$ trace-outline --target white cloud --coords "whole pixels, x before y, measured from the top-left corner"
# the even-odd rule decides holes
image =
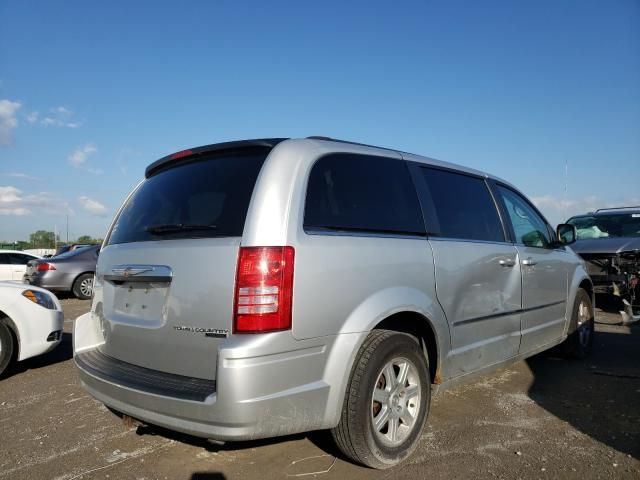
[[[99,202],[86,196],[82,196],[78,198],[79,204],[83,210],[93,215],[98,216],[106,216],[107,210],[105,206]]]
[[[70,110],[62,106],[60,106],[53,109],[52,108],[53,111],[62,115],[71,115],[73,112]]]
[[[31,214],[35,210],[53,214],[63,214],[70,213],[71,211],[67,202],[48,192],[42,192],[26,195],[18,188],[11,186],[0,186],[0,215],[17,216],[22,216]]]
[[[0,187],[0,215],[10,215],[21,216],[29,214],[30,212],[27,208],[23,207],[20,196],[21,191],[15,187],[8,186],[4,187]]]
[[[0,173],[0,175],[1,175],[13,178],[18,178],[28,180],[41,180],[38,178],[24,173],[18,172],[8,172],[6,173]]]
[[[97,148],[92,144],[88,144],[77,148],[68,156],[68,160],[71,165],[77,168],[83,167],[85,165],[88,158],[90,156],[97,152]]]
[[[0,145],[9,145],[11,142],[11,134],[13,129],[17,127],[18,123],[16,116],[17,111],[21,108],[21,103],[11,101],[3,98],[0,102]]]
[[[26,116],[26,120],[29,124],[33,124],[37,122],[39,118],[39,112],[37,111],[35,111],[30,113]]]
[[[40,124],[44,126],[48,126],[72,128],[78,128],[82,124],[76,121],[73,121],[74,112],[66,107],[59,106],[51,109],[50,108],[49,115],[45,116],[40,120]],[[34,122],[38,120],[38,112],[34,112],[36,116],[32,118]],[[27,118],[29,122],[29,115]]]

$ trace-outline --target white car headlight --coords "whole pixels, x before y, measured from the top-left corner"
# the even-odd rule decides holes
[[[56,309],[56,304],[51,296],[43,292],[35,290],[26,290],[22,292],[23,296],[29,300],[45,308],[50,309]]]

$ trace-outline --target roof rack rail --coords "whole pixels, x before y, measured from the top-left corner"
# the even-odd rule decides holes
[[[640,206],[627,206],[623,207],[613,207],[597,209],[594,213],[597,213],[602,211],[613,210],[633,209],[640,209]]]
[[[396,152],[400,152],[400,150],[368,144],[333,138],[325,136],[308,136],[307,139],[322,140],[335,142],[348,144],[368,147],[385,150]]]

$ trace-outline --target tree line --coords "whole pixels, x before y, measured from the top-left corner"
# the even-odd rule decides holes
[[[39,230],[38,231],[31,233],[28,241],[6,242],[0,242],[1,245],[5,248],[11,247],[20,250],[39,248],[46,249],[51,249],[66,242],[60,242],[60,236],[51,231]],[[98,238],[94,238],[88,235],[82,235],[75,240],[68,243],[83,244],[97,244],[102,243],[102,239]]]

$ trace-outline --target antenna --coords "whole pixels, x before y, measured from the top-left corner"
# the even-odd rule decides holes
[[[568,199],[568,182],[569,178],[568,171],[568,158],[565,158],[565,181],[564,192],[565,200],[563,208],[564,217],[566,218],[568,213],[567,211]]]

